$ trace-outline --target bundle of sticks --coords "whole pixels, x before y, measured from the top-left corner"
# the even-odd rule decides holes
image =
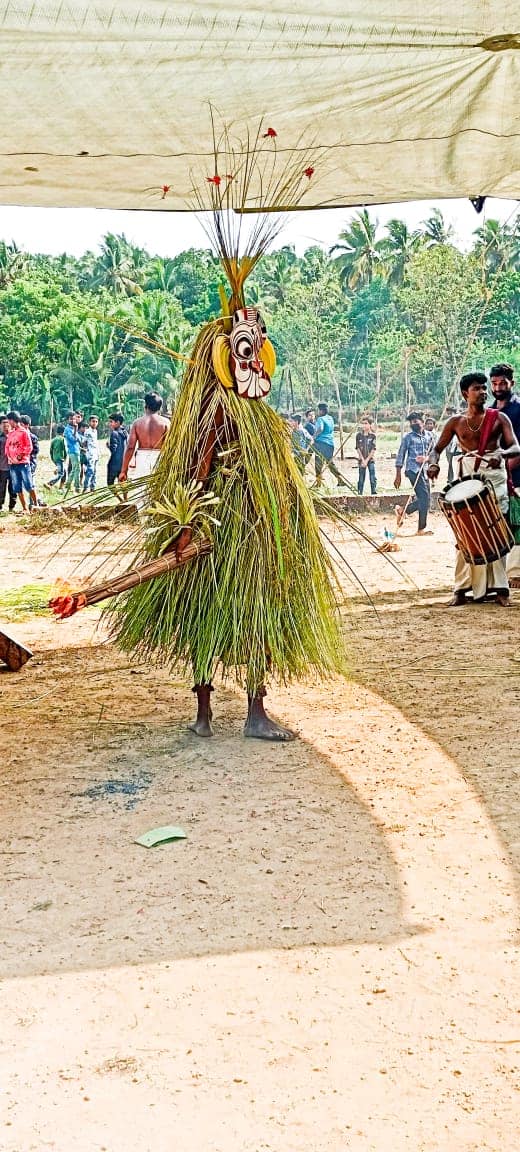
[[[117,595],[211,552],[214,544],[208,539],[204,538],[194,542],[190,542],[178,552],[170,551],[158,558],[102,584],[74,591],[62,581],[56,588],[56,593],[49,601],[49,606],[60,620],[68,618],[81,609]]]

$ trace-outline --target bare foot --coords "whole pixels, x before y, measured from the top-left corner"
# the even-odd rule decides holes
[[[296,734],[280,725],[271,719],[265,714],[260,716],[249,714],[244,729],[244,737],[253,738],[277,742],[287,742],[296,739]]]
[[[432,536],[433,534],[433,530],[423,529],[422,530],[418,530],[416,534],[418,536]]]
[[[505,607],[511,607],[511,604],[509,596],[501,595],[497,595],[496,598],[495,603],[500,606]]]
[[[198,718],[193,723],[188,726],[188,730],[200,737],[209,737],[214,735],[214,733],[209,718]]]
[[[196,718],[193,723],[188,726],[189,730],[199,737],[209,737],[214,734],[211,723],[212,717],[211,698],[211,694],[213,690],[211,684],[196,684],[192,690],[197,699],[197,713]]]

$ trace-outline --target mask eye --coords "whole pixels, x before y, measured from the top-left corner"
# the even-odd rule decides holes
[[[253,354],[253,349],[252,344],[248,337],[242,336],[237,340],[236,347],[236,354],[239,359],[247,360],[252,358]]]

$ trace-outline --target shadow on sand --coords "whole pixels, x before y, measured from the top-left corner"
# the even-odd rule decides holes
[[[194,705],[189,689],[158,669],[130,668],[112,648],[102,646],[45,653],[5,692],[1,815],[4,907],[1,972],[8,977],[239,951],[365,942],[382,943],[415,930],[405,922],[399,874],[384,831],[337,766],[302,740],[283,747],[242,738],[243,700],[225,687],[215,694],[217,736],[202,742],[185,730]],[[188,839],[147,851],[133,841],[148,828],[168,823],[183,825]]]

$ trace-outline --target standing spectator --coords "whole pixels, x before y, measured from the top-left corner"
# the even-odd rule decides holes
[[[31,471],[34,479],[37,465],[37,459],[40,449],[38,436],[34,432],[31,427],[31,420],[29,416],[22,414],[20,417],[20,422],[22,426],[26,428],[29,433],[31,439],[32,447],[30,462]]]
[[[314,435],[311,440],[311,445],[314,449],[315,455],[315,466],[316,482],[318,486],[322,484],[322,474],[326,464],[337,480],[339,485],[346,486],[347,482],[336,467],[333,461],[334,451],[334,423],[332,418],[328,413],[328,405],[321,402],[318,406],[318,417],[316,423]]]
[[[27,507],[24,492],[28,493],[33,504],[37,505],[38,502],[30,466],[30,461],[32,449],[32,442],[27,428],[22,425],[20,414],[12,410],[7,417],[10,429],[5,442],[5,451],[9,465],[12,490],[15,497],[19,496],[23,511],[27,511]]]
[[[305,412],[305,421],[303,426],[311,438],[314,437],[315,432],[316,418],[316,414],[314,409],[310,409]]]
[[[460,450],[457,437],[453,435],[452,439],[446,449],[446,456],[448,464],[447,483],[449,484],[453,482],[454,476],[454,459],[456,455],[460,455]],[[448,405],[445,410],[446,416],[448,419],[457,414],[457,408]]]
[[[432,535],[431,531],[427,530],[427,519],[430,503],[430,485],[426,475],[424,466],[433,444],[433,436],[425,430],[423,414],[419,412],[412,412],[407,416],[411,429],[402,439],[396,458],[396,471],[394,486],[397,490],[401,487],[401,474],[404,465],[406,477],[410,483],[414,492],[414,497],[404,510],[399,504],[395,509],[398,529],[401,525],[404,517],[418,511],[418,535]]]
[[[79,478],[80,486],[83,490],[84,483],[84,479],[87,466],[86,436],[87,426],[86,421],[82,419],[77,423],[77,430],[79,446],[80,460],[80,476]]]
[[[119,477],[122,482],[126,481],[128,470],[133,461],[134,472],[133,476],[134,480],[146,478],[151,474],[158,459],[170,425],[169,419],[161,414],[162,404],[162,397],[156,392],[148,392],[144,398],[144,415],[134,421],[131,426]]]
[[[515,384],[513,367],[505,362],[492,367],[489,372],[492,393],[494,397],[493,407],[504,413],[510,420],[517,439],[520,443],[520,399],[514,393]],[[520,458],[517,457],[507,461],[507,466],[510,482],[510,487],[520,487]]]
[[[361,429],[357,432],[355,445],[358,456],[358,494],[363,494],[367,470],[369,475],[371,494],[375,495],[377,491],[377,482],[375,466],[376,437],[369,419],[365,416],[361,422]]]
[[[91,414],[85,436],[86,465],[83,492],[94,491],[96,487],[96,480],[97,466],[99,459],[98,432],[98,417]]]
[[[124,416],[119,412],[115,412],[110,415],[109,420],[110,434],[107,444],[110,454],[107,466],[107,485],[112,486],[118,478],[121,470],[128,437],[128,432],[124,425]]]
[[[29,433],[31,439],[32,447],[30,461],[30,465],[33,482],[33,487],[35,487],[35,474],[37,466],[37,459],[40,449],[38,436],[31,430],[31,420],[28,415],[22,414],[20,418],[21,425],[25,427]]]
[[[58,424],[56,428],[56,434],[50,442],[50,458],[55,466],[56,476],[44,486],[49,489],[58,484],[63,488],[65,481],[65,463],[67,455],[64,437],[64,428],[63,424]]]
[[[68,473],[65,491],[67,495],[70,490],[73,483],[75,491],[78,495],[80,491],[80,444],[78,434],[78,415],[70,411],[67,416],[67,422],[64,428],[64,438],[68,456]]]
[[[16,502],[16,496],[13,492],[10,475],[10,469],[9,464],[5,450],[5,443],[10,429],[10,425],[7,417],[1,415],[0,420],[0,511],[3,510],[6,495],[8,494],[8,507],[10,512],[14,509]]]
[[[291,437],[293,454],[297,464],[302,474],[304,473],[311,441],[311,437],[302,424],[302,418],[300,414],[292,414],[289,418],[289,425],[291,429]]]
[[[430,432],[433,438],[435,434],[436,423],[433,417],[426,417],[424,421],[425,431]]]
[[[510,588],[520,589],[520,456],[507,460],[509,503],[509,521],[516,541],[507,558],[507,572]],[[495,403],[491,406],[508,416],[517,439],[520,443],[520,400],[514,393],[515,384],[513,367],[505,362],[491,367],[489,375]]]

